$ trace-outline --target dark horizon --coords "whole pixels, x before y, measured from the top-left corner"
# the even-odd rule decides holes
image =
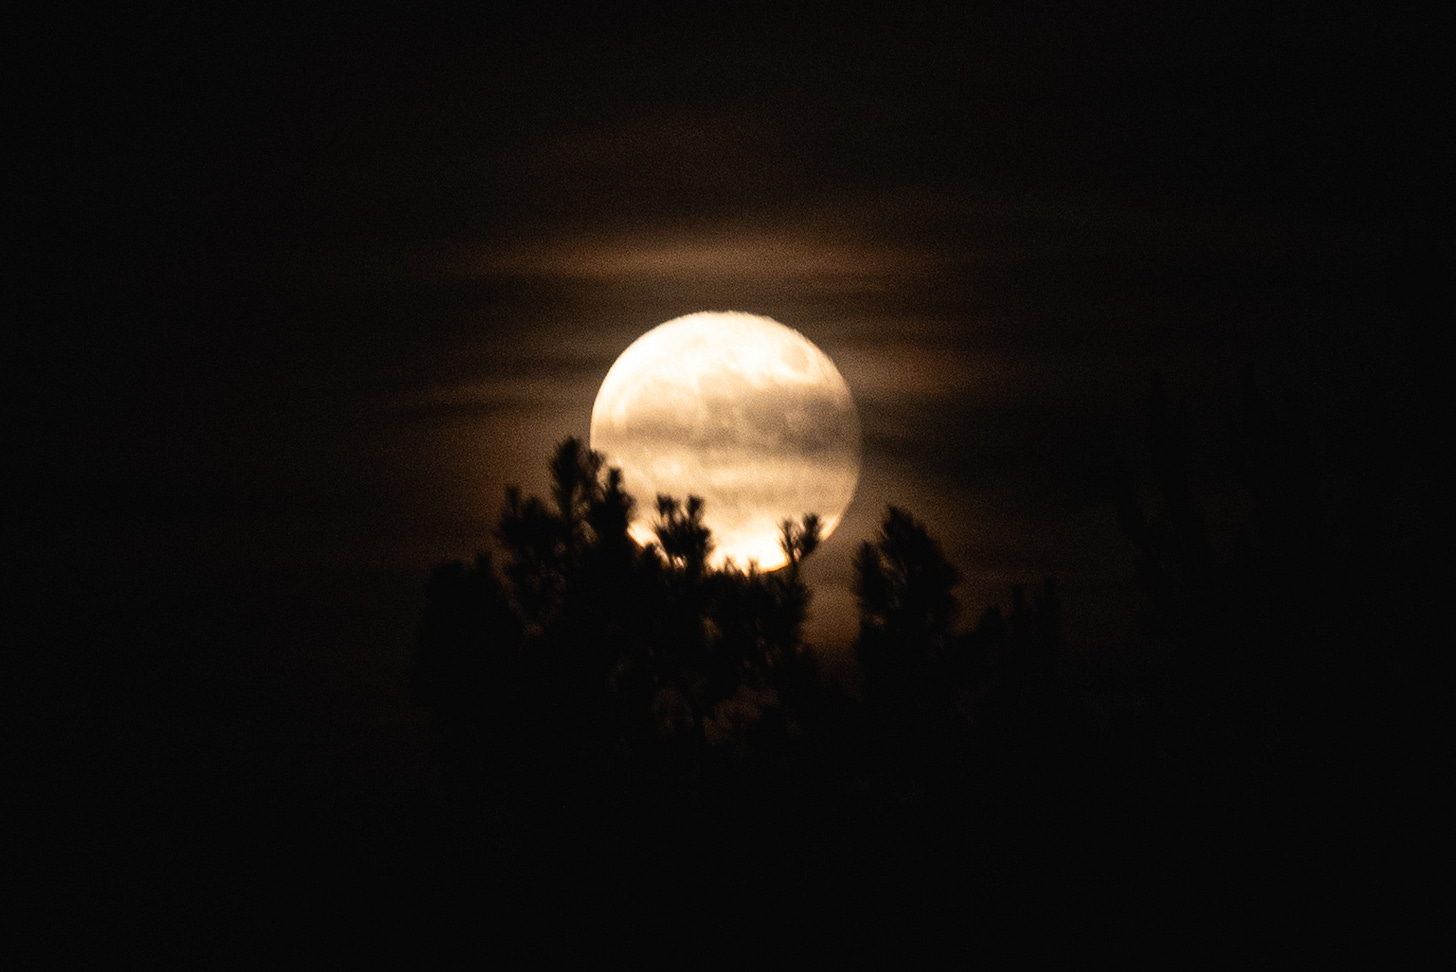
[[[1369,5],[1314,15],[1291,4],[1141,12],[1120,3],[1073,11],[995,4],[852,13],[821,5],[711,12],[524,8],[463,22],[427,15],[138,11],[23,29],[35,94],[21,94],[16,215],[25,296],[12,361],[21,490],[11,582],[21,631],[23,808],[39,839],[21,861],[48,894],[105,912],[134,880],[148,902],[189,887],[238,903],[214,869],[289,858],[295,876],[377,842],[402,862],[454,804],[435,717],[410,690],[434,568],[495,551],[507,487],[549,497],[551,451],[571,436],[586,441],[594,394],[617,355],[654,325],[700,309],[762,313],[802,332],[836,363],[857,402],[865,446],[859,488],[841,525],[802,567],[811,596],[803,636],[831,684],[862,685],[856,554],[895,506],[920,522],[956,570],[954,635],[972,644],[987,613],[1055,586],[1061,628],[1058,671],[1134,780],[1155,790],[1128,740],[1164,741],[1151,710],[1171,636],[1159,628],[1151,520],[1196,543],[1265,646],[1280,604],[1326,605],[1367,627],[1294,641],[1336,645],[1332,692],[1361,711],[1333,714],[1305,693],[1286,712],[1330,729],[1323,749],[1405,808],[1432,749],[1407,735],[1446,719],[1434,644],[1442,547],[1437,449],[1450,269],[1449,136],[1436,96],[1443,31]],[[1320,669],[1302,658],[1249,665],[1276,682]],[[1199,622],[1220,646],[1239,642],[1211,609]],[[335,834],[316,858],[296,843]],[[1209,684],[1248,686],[1221,670]]]

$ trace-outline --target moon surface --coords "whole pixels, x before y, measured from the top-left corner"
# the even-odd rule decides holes
[[[814,512],[821,517],[825,538],[835,529],[854,495],[860,468],[860,422],[849,388],[831,360],[800,333],[767,317],[735,312],[701,312],[670,320],[643,334],[618,357],[597,393],[591,419],[590,444],[623,473],[625,487],[637,500],[637,516],[630,529],[639,544],[653,542],[652,518],[657,494],[703,497],[705,518],[715,545],[709,562],[718,567],[730,559],[742,568],[755,561],[760,569],[773,570],[787,563],[779,544],[779,523]]]

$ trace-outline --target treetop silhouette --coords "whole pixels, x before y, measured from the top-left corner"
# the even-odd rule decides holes
[[[460,749],[492,750],[499,739],[535,752],[528,758],[577,765],[608,750],[644,758],[666,738],[697,747],[726,735],[713,721],[737,695],[753,693],[758,711],[775,710],[790,681],[804,678],[811,667],[801,637],[811,595],[799,576],[799,564],[818,547],[822,523],[813,513],[781,526],[788,568],[774,572],[708,564],[713,542],[700,497],[656,496],[655,542],[640,546],[628,531],[635,505],[619,472],[573,437],[562,442],[551,457],[551,503],[509,489],[496,536],[502,547],[504,584],[495,577],[495,558],[481,553],[474,565],[444,564],[433,573],[415,666],[416,694]],[[470,712],[471,694],[492,714]]]

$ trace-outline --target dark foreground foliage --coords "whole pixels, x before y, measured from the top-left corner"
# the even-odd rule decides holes
[[[1198,942],[1280,937],[1306,944],[1365,938],[1401,955],[1400,926],[1427,923],[1442,899],[1419,892],[1440,880],[1450,720],[1442,539],[1434,530],[1436,481],[1419,429],[1394,438],[1373,410],[1332,461],[1312,456],[1317,431],[1251,378],[1228,424],[1221,471],[1241,505],[1208,503],[1208,446],[1156,382],[1146,398],[1146,443],[1106,508],[1127,539],[1117,556],[1137,578],[1145,611],[1140,639],[1091,648],[1064,627],[1061,588],[1052,579],[1010,591],[1008,603],[972,609],[957,602],[957,575],[924,522],[894,506],[854,555],[860,626],[854,649],[861,681],[852,691],[822,675],[802,628],[812,598],[800,567],[820,546],[812,515],[783,525],[788,566],[773,572],[716,567],[700,501],[655,498],[655,543],[641,547],[628,532],[634,505],[620,476],[575,440],[556,449],[548,498],[508,495],[493,552],[432,571],[409,680],[448,771],[367,829],[327,776],[357,745],[340,732],[315,775],[270,773],[265,789],[161,766],[165,790],[69,807],[106,823],[101,837],[48,859],[34,894],[62,916],[89,915],[86,936],[45,939],[100,959],[116,941],[143,940],[147,954],[258,968],[305,941],[328,964],[359,951],[412,967],[496,962],[524,941],[547,952],[582,947],[640,951],[678,934],[709,947],[790,936],[858,940],[916,928],[917,940],[980,957],[1025,941],[1001,915],[1048,932],[1087,918],[1136,934],[1198,930]],[[161,709],[178,683],[130,676],[128,697]],[[205,745],[177,732],[169,750],[148,739],[129,766]],[[209,666],[190,641],[176,646],[175,665]],[[17,847],[52,824],[36,815],[17,828]],[[102,840],[123,848],[108,870],[95,866]],[[148,592],[135,580],[121,607]]]
[[[656,542],[641,548],[626,532],[633,506],[618,473],[572,439],[555,452],[551,502],[510,494],[498,534],[504,558],[442,565],[434,572],[413,675],[418,700],[434,715],[462,811],[461,830],[480,838],[476,853],[523,881],[570,882],[589,897],[646,894],[723,901],[914,902],[1004,900],[1008,893],[1064,902],[1123,900],[1188,917],[1281,906],[1305,913],[1355,898],[1392,865],[1368,838],[1410,794],[1393,770],[1392,751],[1410,737],[1388,722],[1404,689],[1380,658],[1416,658],[1433,633],[1419,595],[1374,566],[1419,555],[1369,522],[1385,500],[1361,475],[1348,509],[1324,508],[1296,427],[1280,423],[1251,384],[1231,447],[1248,510],[1215,544],[1185,462],[1189,436],[1158,385],[1148,395],[1147,478],[1125,475],[1117,510],[1147,602],[1147,637],[1121,650],[1110,703],[1107,673],[1068,648],[1055,580],[960,625],[956,573],[923,523],[895,506],[856,554],[861,692],[824,681],[800,635],[810,596],[798,569],[819,542],[817,518],[783,525],[788,566],[775,572],[713,567],[701,500],[656,498]]]

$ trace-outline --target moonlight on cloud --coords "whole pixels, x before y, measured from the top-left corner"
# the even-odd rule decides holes
[[[650,509],[657,494],[703,497],[706,521],[716,541],[712,562],[775,569],[787,562],[779,546],[779,524],[809,513],[819,514],[826,538],[839,523],[855,492],[860,467],[860,423],[850,390],[832,361],[802,334],[767,317],[735,312],[701,312],[670,320],[641,336],[621,354],[606,376],[593,405],[590,444],[623,472],[626,487],[639,500],[639,511]],[[642,544],[653,540],[651,525],[640,517],[632,526],[633,536]]]

